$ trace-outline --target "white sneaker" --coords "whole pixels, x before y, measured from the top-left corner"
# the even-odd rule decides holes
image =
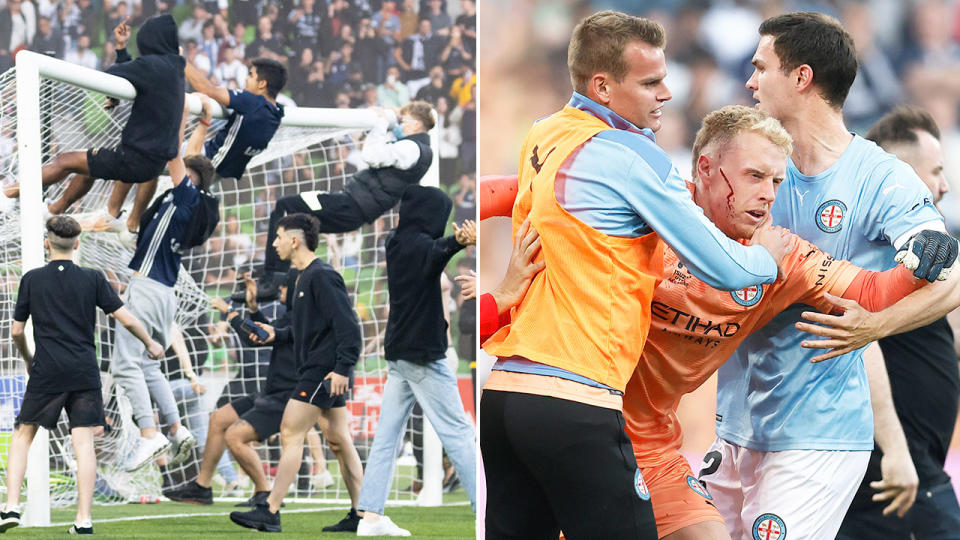
[[[126,472],[133,472],[143,467],[167,450],[170,446],[170,441],[165,437],[158,433],[151,440],[140,436],[137,446],[130,455],[125,468]]]
[[[243,497],[245,493],[241,487],[239,481],[232,481],[224,485],[221,491],[221,497]]]
[[[95,217],[93,222],[92,229],[96,232],[106,232],[119,233],[127,229],[125,221],[120,218],[123,214],[123,212],[117,217],[112,216],[108,211],[105,210]]]
[[[117,233],[120,244],[130,250],[135,250],[138,236],[138,232],[133,232],[129,231],[126,227],[123,227],[123,230]]]
[[[311,483],[315,489],[319,490],[327,488],[334,484],[334,480],[329,470],[325,470],[322,474],[313,475],[311,478]]]
[[[382,515],[378,521],[373,521],[362,519],[358,523],[357,536],[412,536],[409,531],[401,528],[392,522],[388,516]]]
[[[196,439],[182,424],[170,438],[171,445],[169,451],[170,456],[168,464],[170,466],[176,465],[185,461],[190,454],[190,452],[196,445]]]

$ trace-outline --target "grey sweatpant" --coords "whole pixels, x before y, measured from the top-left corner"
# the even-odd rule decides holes
[[[118,327],[115,333],[115,344],[111,367],[115,379],[125,391],[131,404],[133,417],[139,429],[155,427],[151,398],[157,404],[161,425],[166,426],[180,422],[179,411],[168,381],[161,370],[160,361],[149,359],[144,345],[132,334],[124,328]],[[129,283],[124,300],[127,309],[141,321],[152,338],[166,348],[168,344],[167,336],[174,319],[177,307],[174,289],[147,277],[134,275]]]

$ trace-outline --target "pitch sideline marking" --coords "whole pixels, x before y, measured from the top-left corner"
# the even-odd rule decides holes
[[[211,512],[209,513],[187,513],[156,515],[138,516],[131,516],[116,518],[99,519],[93,520],[95,524],[102,523],[132,521],[155,519],[216,516],[229,516],[230,512]],[[335,507],[309,508],[286,510],[283,511],[284,514],[305,513],[331,511],[347,511],[351,508],[348,506]],[[462,506],[469,505],[469,501],[463,501],[459,502],[441,504],[440,507]],[[53,523],[47,527],[60,527],[73,525],[73,521],[60,523]],[[30,527],[33,528],[47,528],[45,527]]]

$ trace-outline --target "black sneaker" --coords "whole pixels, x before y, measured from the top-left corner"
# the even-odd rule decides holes
[[[281,532],[281,524],[279,510],[276,514],[269,511],[269,505],[265,503],[259,503],[250,510],[245,512],[236,511],[231,513],[229,517],[235,523],[241,526],[266,532]]]
[[[79,524],[74,523],[68,531],[70,535],[79,535],[86,534],[93,535],[93,528],[92,523],[88,522],[90,526],[82,526],[86,524]]]
[[[262,502],[266,502],[266,500],[269,495],[270,491],[262,491],[260,492],[255,492],[245,501],[240,502],[234,505],[237,507],[245,507],[250,508],[255,507],[258,503]]]
[[[346,517],[344,518],[334,525],[323,527],[322,532],[356,532],[361,518],[357,514],[356,509],[351,508]]]
[[[20,512],[14,510],[8,511],[0,511],[0,533],[4,533],[9,529],[19,526],[21,517]]]
[[[213,505],[212,489],[209,487],[201,487],[195,480],[189,482],[182,487],[164,490],[162,495],[173,501],[204,505]]]

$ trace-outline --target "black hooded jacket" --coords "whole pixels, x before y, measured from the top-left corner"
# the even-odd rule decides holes
[[[136,40],[141,56],[133,61],[125,49],[117,50],[117,62],[105,72],[127,79],[137,92],[128,121],[122,132],[121,144],[162,161],[169,161],[179,153],[179,129],[184,106],[185,83],[184,74],[185,61],[179,54],[177,26],[171,15],[161,15],[148,19],[140,28]]]
[[[445,358],[448,345],[446,334],[447,329],[440,283],[440,276],[451,257],[464,247],[452,236],[442,237],[453,205],[451,201],[439,188],[412,185],[404,191],[400,204],[398,227],[391,233],[386,242],[386,257],[390,308],[385,337],[385,355],[387,360],[404,360],[420,363],[427,363]]]

